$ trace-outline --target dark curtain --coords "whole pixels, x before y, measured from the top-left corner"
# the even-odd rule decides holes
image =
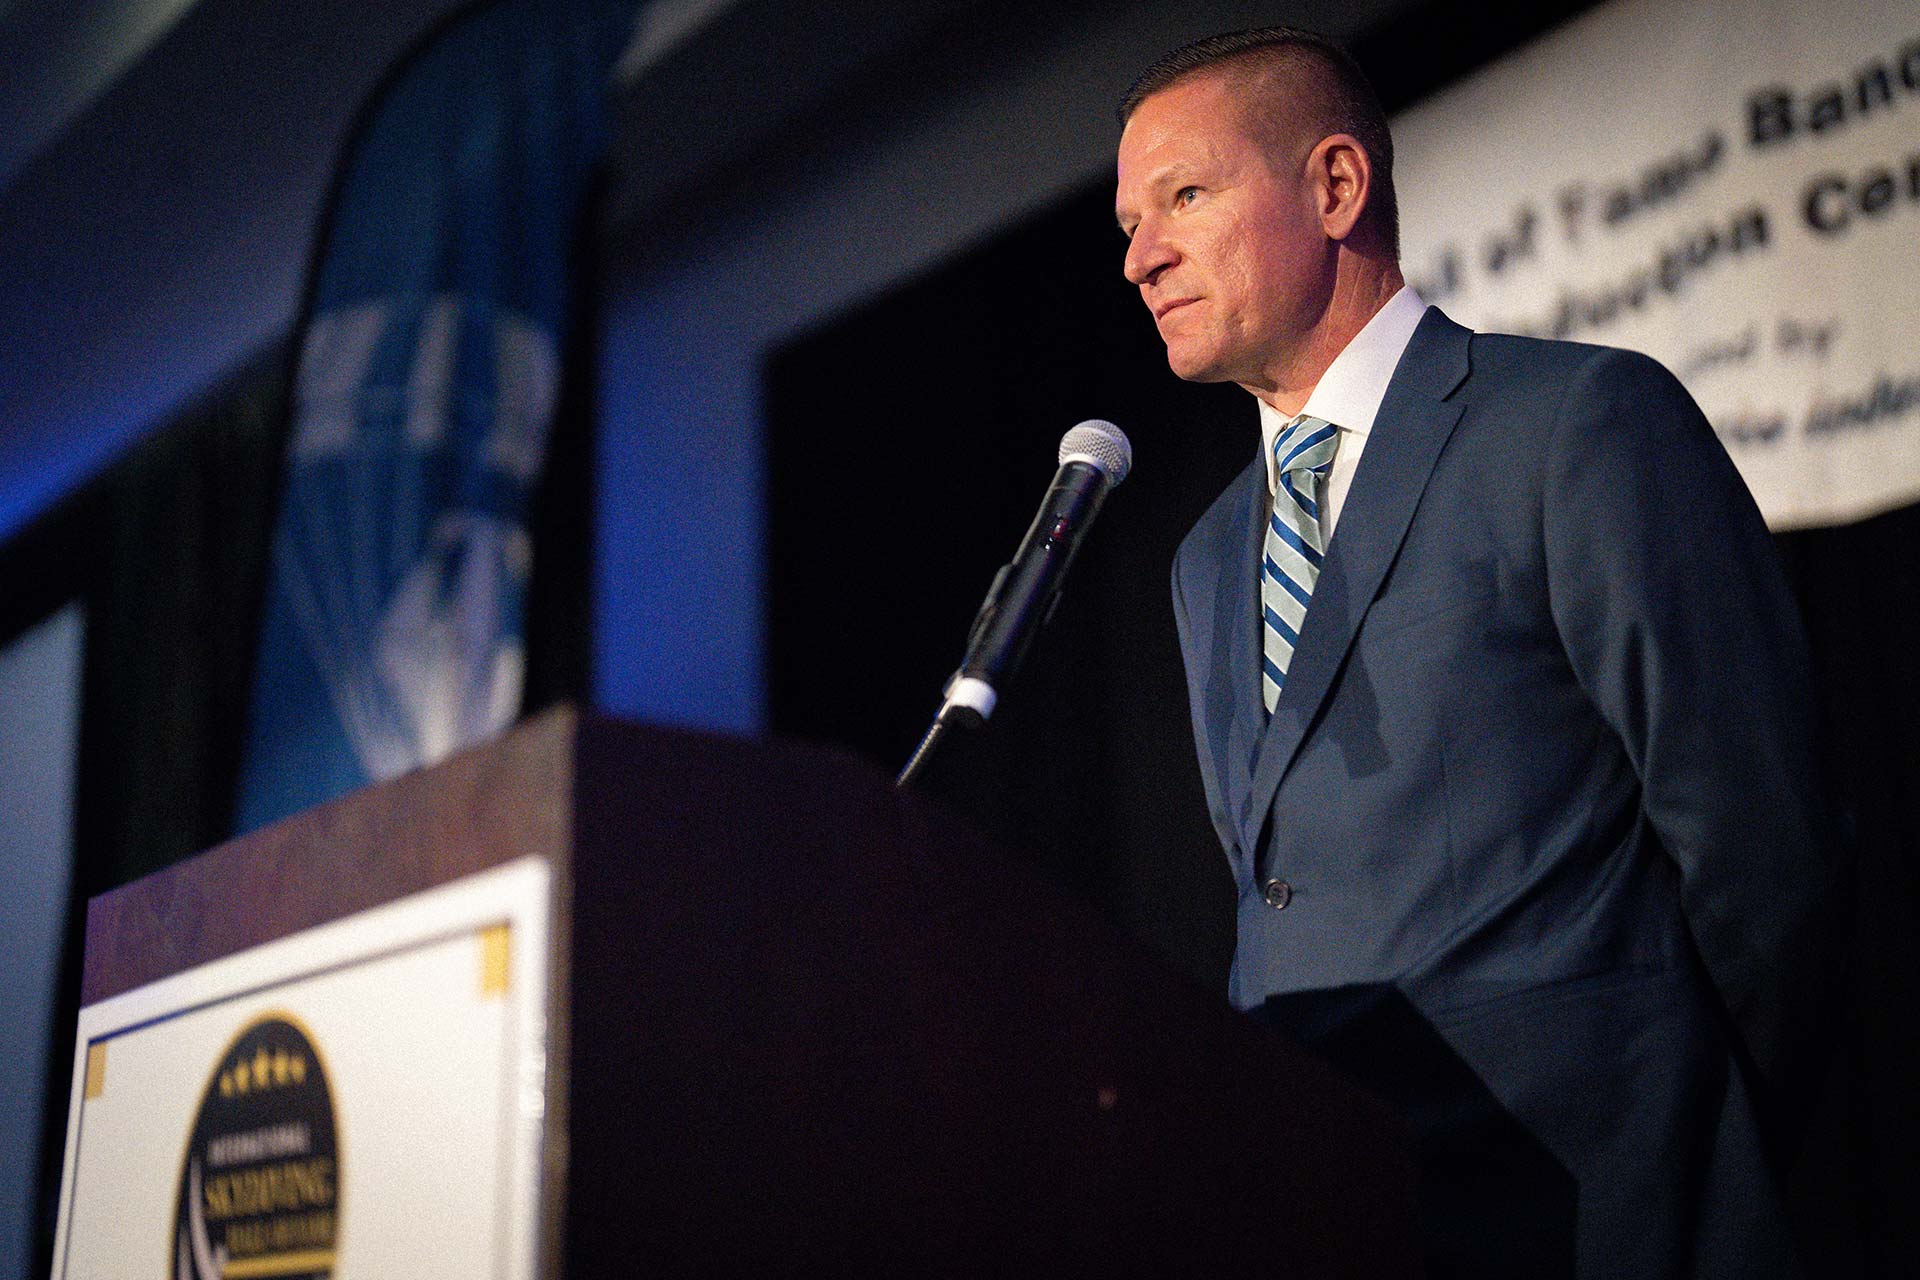
[[[76,831],[79,883],[88,897],[184,858],[226,836],[239,739],[245,724],[245,673],[249,668],[277,475],[285,385],[284,362],[277,351],[252,363],[166,428],[136,446],[84,494],[97,556],[90,593]]]
[[[1861,1275],[1907,1275],[1920,1254],[1920,1224],[1911,1211],[1920,1194],[1920,1106],[1912,1089],[1913,1065],[1920,1057],[1915,1015],[1920,1008],[1920,504],[1843,527],[1782,534],[1776,540],[1799,601],[1812,648],[1829,784],[1852,824],[1857,863],[1850,995],[1826,1091],[1811,1104],[1816,1122],[1808,1155],[1796,1170],[1795,1199],[1838,1255],[1857,1240]]]

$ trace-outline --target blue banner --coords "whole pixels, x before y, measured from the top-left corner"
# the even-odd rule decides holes
[[[525,594],[533,556],[526,524],[558,393],[569,310],[569,270],[582,202],[604,142],[612,66],[632,34],[638,0],[494,0],[468,11],[410,56],[370,103],[336,184],[299,343],[288,454],[240,783],[235,830],[244,831],[362,786],[433,762],[496,733],[518,714],[523,683]]]

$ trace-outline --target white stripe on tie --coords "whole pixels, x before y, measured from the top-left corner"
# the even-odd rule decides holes
[[[1325,551],[1319,515],[1327,475],[1337,446],[1338,429],[1322,419],[1300,415],[1282,431],[1274,443],[1276,489],[1265,537],[1261,576],[1263,624],[1262,687],[1263,703],[1269,716],[1278,701]]]

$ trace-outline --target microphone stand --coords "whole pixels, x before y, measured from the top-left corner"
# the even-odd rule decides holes
[[[895,789],[905,789],[922,771],[933,749],[944,736],[949,722],[937,716],[924,734],[895,781]]]

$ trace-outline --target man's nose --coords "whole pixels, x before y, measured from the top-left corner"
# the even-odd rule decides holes
[[[1130,239],[1123,265],[1123,273],[1128,281],[1136,285],[1146,285],[1175,260],[1177,255],[1151,222],[1142,222],[1135,229]]]

